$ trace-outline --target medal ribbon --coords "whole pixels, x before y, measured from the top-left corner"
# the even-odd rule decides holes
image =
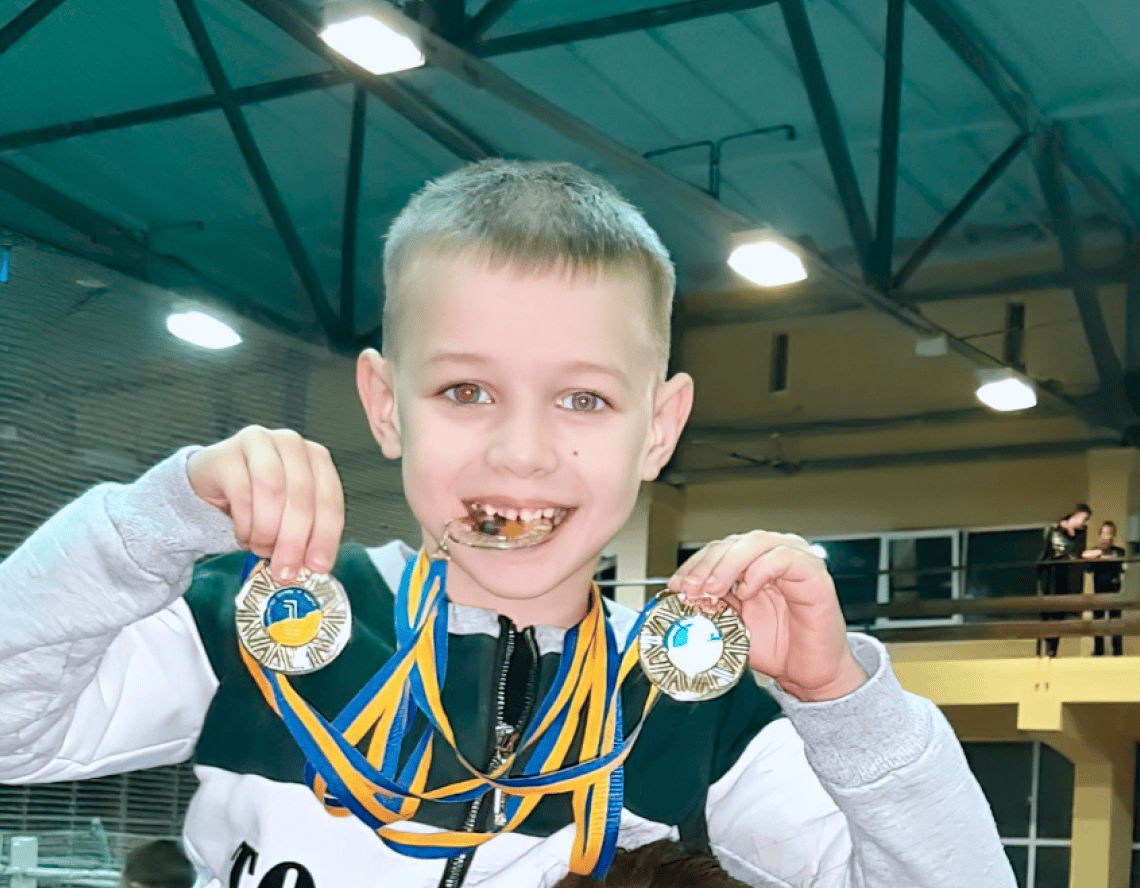
[[[329,812],[339,816],[354,815],[372,828],[387,845],[402,854],[422,858],[449,858],[471,850],[500,834],[518,829],[546,794],[570,793],[577,832],[569,867],[572,872],[602,879],[612,862],[623,803],[623,763],[660,692],[651,685],[637,725],[624,735],[620,687],[638,661],[638,631],[655,602],[650,602],[633,627],[620,654],[597,587],[591,586],[589,607],[581,623],[567,631],[556,677],[509,758],[488,773],[472,765],[458,750],[453,729],[442,704],[441,691],[447,671],[447,632],[446,561],[430,559],[423,550],[407,563],[395,604],[396,652],[330,723],[294,690],[285,675],[266,669],[239,645],[243,660],[265,699],[283,721],[306,758],[305,781]],[[469,803],[494,789],[504,793],[506,825],[492,832],[414,832],[393,826],[414,817],[422,802]],[[471,777],[441,787],[427,788],[433,736],[438,734]],[[398,762],[418,712],[427,720],[402,767]],[[581,750],[576,764],[565,761],[581,725]],[[259,562],[251,555],[243,571],[243,582]],[[525,763],[516,767],[524,750],[530,753]]]

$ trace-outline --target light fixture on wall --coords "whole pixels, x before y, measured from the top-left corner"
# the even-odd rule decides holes
[[[168,316],[166,324],[169,331],[178,338],[200,347],[213,350],[219,350],[229,348],[242,342],[241,335],[219,319],[197,310],[183,312],[173,313]]]
[[[319,36],[336,52],[373,74],[381,75],[423,66],[425,59],[420,49],[413,40],[386,20],[392,18],[384,3],[377,2],[329,2],[324,7],[324,27]]]
[[[808,274],[801,255],[782,238],[769,231],[744,233],[733,237],[734,247],[728,259],[729,266],[744,278],[762,287],[778,287],[806,280]]]
[[[1034,407],[1037,402],[1036,394],[1034,388],[1022,378],[1011,373],[992,378],[982,380],[976,392],[978,399],[993,410],[1004,412],[1012,412],[1024,410]]]

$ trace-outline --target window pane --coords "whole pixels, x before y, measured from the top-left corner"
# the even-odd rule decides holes
[[[1012,846],[1006,845],[1004,849],[1013,869],[1019,888],[1027,888],[1028,854],[1028,850],[1027,846]]]
[[[835,583],[839,600],[842,606],[874,604],[877,599],[880,541],[879,537],[855,540],[834,540],[821,543],[827,554],[827,564]]]
[[[963,745],[968,761],[993,811],[1000,836],[1004,838],[1027,838],[1029,833],[1029,800],[1031,791],[1032,743],[967,743]]]
[[[1134,843],[1140,843],[1140,809],[1140,743],[1136,748],[1136,763],[1134,791],[1134,807],[1133,840]],[[1135,865],[1133,868],[1134,879],[1138,878],[1137,869]]]
[[[1035,881],[1035,888],[1067,888],[1070,884],[1070,847],[1038,846],[1036,850]]]
[[[1033,595],[1037,592],[1036,570],[1033,564],[1040,555],[1042,547],[1042,531],[1038,529],[969,533],[968,538],[966,596],[971,598]],[[1021,567],[1000,566],[1020,563]]]
[[[952,539],[948,536],[890,540],[889,554],[891,573],[889,579],[890,601],[907,601],[937,599],[948,599],[952,597],[952,572],[932,569],[952,567]]]
[[[1037,813],[1037,837],[1049,839],[1071,839],[1072,812],[1074,783],[1074,769],[1071,762],[1049,747],[1041,744]]]

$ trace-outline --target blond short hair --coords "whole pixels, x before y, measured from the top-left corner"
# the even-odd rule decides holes
[[[670,345],[670,320],[675,283],[674,266],[663,243],[638,210],[625,200],[612,185],[573,164],[495,160],[474,163],[430,182],[412,198],[388,229],[384,255],[383,351],[390,357],[394,354],[404,294],[401,285],[417,258],[434,251],[448,255],[485,255],[494,266],[515,266],[526,270],[565,265],[572,271],[632,268],[645,276],[649,298],[649,322],[662,373],[667,363]]]

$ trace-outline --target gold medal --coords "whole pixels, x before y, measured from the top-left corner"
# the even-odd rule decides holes
[[[640,664],[650,681],[673,699],[687,702],[713,699],[727,692],[740,680],[748,666],[750,639],[747,629],[735,611],[727,607],[717,613],[705,614],[686,603],[678,594],[662,593],[644,621],[638,639]]]
[[[278,585],[272,580],[267,562],[261,561],[253,570],[236,598],[236,627],[241,644],[252,657],[268,669],[284,674],[304,674],[318,670],[338,656],[348,641],[351,630],[351,615],[346,591],[334,577],[302,570],[294,582]]]

